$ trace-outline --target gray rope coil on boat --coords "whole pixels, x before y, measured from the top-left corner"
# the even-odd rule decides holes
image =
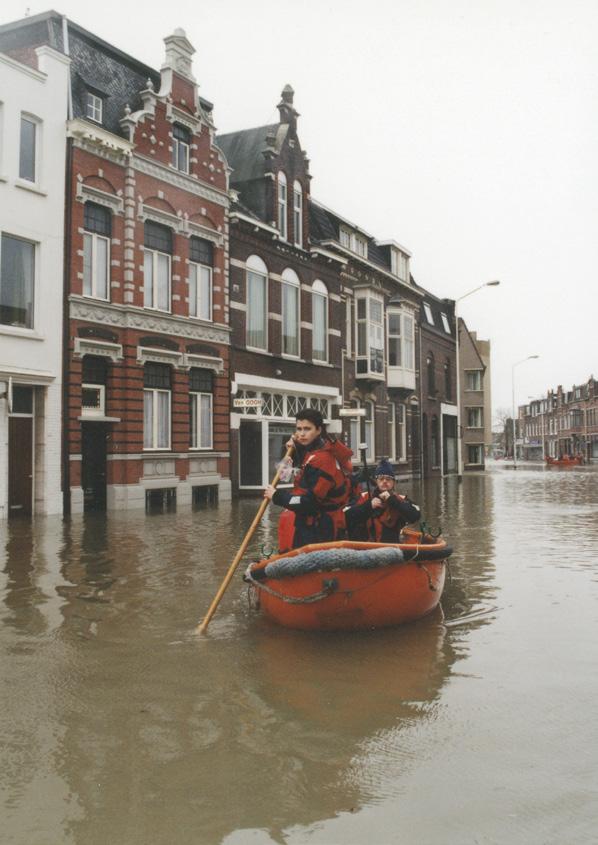
[[[256,581],[251,574],[250,567],[248,567],[244,575],[244,580],[256,589],[261,590],[289,604],[305,604],[314,603],[323,599],[335,592],[338,585],[334,578],[328,582],[324,582],[325,585],[323,589],[317,593],[308,596],[300,597],[296,597],[285,595],[273,589],[262,582]]]

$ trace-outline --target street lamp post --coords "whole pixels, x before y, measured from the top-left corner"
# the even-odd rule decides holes
[[[516,444],[516,432],[515,409],[515,387],[514,372],[516,367],[529,360],[539,358],[539,355],[530,355],[512,365],[512,412],[513,456],[513,468],[517,469]]]
[[[500,284],[500,280],[493,280],[480,285],[459,297],[455,301],[454,312],[455,316],[456,338],[456,381],[457,403],[457,469],[458,479],[462,478],[463,472],[461,426],[461,407],[460,384],[460,363],[459,356],[460,352],[458,304],[462,300],[485,287],[494,287]]]

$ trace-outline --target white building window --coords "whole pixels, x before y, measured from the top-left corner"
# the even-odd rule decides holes
[[[473,465],[479,465],[483,464],[483,445],[468,445],[468,464]]]
[[[253,255],[249,257],[246,263],[247,273],[247,301],[246,340],[247,346],[256,349],[266,350],[268,341],[267,332],[267,318],[268,296],[267,290],[268,278],[266,265],[258,256]]]
[[[301,248],[303,247],[303,206],[302,189],[301,184],[297,181],[295,181],[293,187],[293,213],[294,241],[295,245]]]
[[[466,371],[466,390],[474,391],[478,391],[482,390],[482,371],[478,370],[471,371]]]
[[[388,367],[399,367],[412,371],[414,370],[414,321],[412,316],[397,310],[388,310]]]
[[[366,458],[367,462],[371,462],[375,460],[374,447],[375,440],[374,419],[374,404],[370,401],[366,401],[363,405],[366,411],[365,421],[363,418],[350,418],[350,447],[353,452],[353,461],[358,462],[361,456],[360,447],[362,440],[362,424],[365,428]],[[356,408],[362,407],[360,400],[354,400],[352,406]]]
[[[391,247],[391,272],[402,281],[407,282],[409,278],[409,259],[402,251]]]
[[[300,281],[293,269],[287,268],[282,272],[282,353],[289,356],[298,357],[300,348],[299,337],[299,309]]]
[[[192,449],[203,450],[213,449],[213,375],[211,371],[192,367],[189,378],[190,396],[190,445]]]
[[[342,246],[350,250],[360,256],[367,258],[368,254],[368,243],[365,237],[351,230],[341,226],[339,230],[339,239]]]
[[[397,460],[404,462],[407,458],[407,448],[406,425],[406,406],[398,403],[397,408],[398,449]]]
[[[170,283],[171,275],[172,233],[169,228],[148,220],[145,225],[144,270],[144,307],[165,311],[170,311],[171,303]]]
[[[19,177],[24,180],[34,183],[38,182],[38,155],[39,141],[38,137],[40,125],[40,121],[29,115],[21,114],[20,133],[19,166]]]
[[[88,202],[84,207],[83,264],[83,295],[105,300],[109,300],[110,237],[111,233],[111,213],[107,208]]]
[[[208,240],[192,237],[190,241],[189,280],[189,315],[211,322],[212,318],[212,283],[213,261],[213,244]]]
[[[146,363],[144,370],[144,450],[169,449],[171,440],[171,377],[169,365],[153,363]]]
[[[358,292],[356,300],[356,325],[357,345],[356,366],[358,375],[372,375],[383,378],[384,370],[384,320],[383,301],[381,296],[370,292]]]
[[[467,408],[466,410],[467,428],[483,428],[483,416],[481,407],[473,407],[471,408]]]
[[[87,92],[86,99],[86,117],[98,123],[102,124],[103,110],[103,99],[91,92]]]
[[[451,330],[448,318],[446,313],[442,312],[440,314],[443,326],[444,329],[447,334],[451,334]]]
[[[388,443],[389,459],[392,461],[396,460],[397,455],[396,442],[397,431],[396,426],[396,406],[394,402],[390,401],[388,405]]]
[[[172,166],[183,173],[189,173],[189,158],[191,142],[191,134],[188,129],[178,124],[173,124],[172,135]]]
[[[312,356],[313,360],[317,361],[328,362],[328,294],[326,286],[319,280],[316,280],[312,287]]]
[[[278,228],[282,239],[287,240],[287,182],[285,174],[281,170],[278,174]]]
[[[423,305],[425,316],[427,321],[430,325],[434,325],[434,319],[432,311],[430,306],[428,303],[424,303]]]
[[[34,309],[36,244],[2,232],[0,243],[0,324],[30,329],[34,328]]]

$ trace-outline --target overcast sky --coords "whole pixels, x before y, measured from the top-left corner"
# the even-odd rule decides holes
[[[560,384],[568,388],[598,374],[596,331],[598,246],[598,1],[594,0],[303,0],[221,0],[209,3],[180,0],[157,4],[135,0],[59,0],[56,10],[146,63],[159,69],[164,56],[163,37],[181,26],[197,50],[194,67],[202,95],[214,103],[218,131],[231,131],[277,121],[276,105],[286,82],[294,87],[301,143],[311,159],[312,195],[380,239],[395,239],[412,252],[412,273],[418,282],[440,296],[456,298],[488,280],[501,279],[500,287],[480,290],[458,306],[471,329],[492,342],[493,408],[511,407],[513,364],[532,354],[541,356],[515,368],[516,404]],[[3,23],[50,8],[38,0],[1,0],[0,17]]]

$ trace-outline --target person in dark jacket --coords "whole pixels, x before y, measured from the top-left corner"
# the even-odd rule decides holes
[[[388,543],[398,543],[401,530],[405,525],[416,522],[421,518],[420,509],[406,497],[395,491],[395,480],[393,467],[388,460],[382,459],[375,470],[376,485],[370,497],[368,492],[363,493],[355,505],[344,510],[349,539]]]
[[[331,541],[344,537],[345,527],[343,510],[348,500],[350,484],[347,477],[345,464],[350,463],[351,450],[338,441],[328,440],[322,414],[314,409],[304,409],[297,415],[296,430],[292,438],[287,444],[295,447],[294,463],[296,467],[293,490],[275,488],[270,484],[264,491],[264,497],[294,514],[294,521],[281,518],[281,526],[285,530],[279,532],[279,543],[281,551],[314,543]],[[290,542],[290,528],[294,533]]]

